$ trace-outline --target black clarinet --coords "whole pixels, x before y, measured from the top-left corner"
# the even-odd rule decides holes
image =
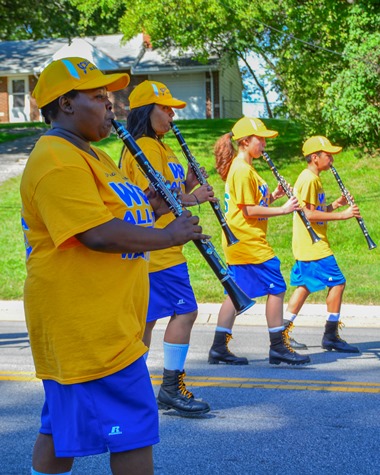
[[[208,184],[206,179],[201,172],[199,163],[195,159],[177,126],[172,122],[170,124],[173,131],[178,141],[181,146],[183,153],[200,184],[203,185]],[[221,210],[219,200],[216,202],[209,202],[221,226],[227,241],[227,245],[230,246],[239,242],[239,241],[234,235],[228,225],[225,218],[224,214]]]
[[[142,171],[153,187],[156,192],[160,194],[173,214],[178,218],[183,212],[183,208],[179,202],[168,187],[162,175],[155,171],[143,152],[127,129],[119,122],[112,120],[112,123],[118,135],[122,140],[140,167]],[[207,240],[192,240],[217,277],[231,299],[236,311],[237,316],[253,306],[255,302],[247,296],[245,292],[239,287],[229,274],[227,267],[221,259],[211,241]]]
[[[284,190],[288,198],[292,198],[294,196],[291,190],[282,175],[280,175],[274,164],[267,153],[263,150],[262,154],[265,160],[268,164],[272,172],[276,178],[278,182]],[[311,238],[313,243],[316,243],[321,240],[312,227],[311,224],[303,210],[297,211]]]
[[[352,206],[354,205],[354,202],[351,197],[349,192],[344,185],[338,173],[335,168],[331,165],[330,168],[341,190],[349,205]],[[369,250],[375,249],[377,246],[371,238],[365,225],[363,218],[356,218],[359,225],[364,235],[368,245]]]

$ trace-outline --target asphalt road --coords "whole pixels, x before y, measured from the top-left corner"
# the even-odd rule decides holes
[[[320,347],[322,326],[298,327],[294,335],[297,340],[307,343],[312,363],[305,367],[273,366],[268,364],[268,337],[266,327],[236,325],[230,348],[249,358],[250,364],[244,367],[207,364],[207,353],[213,337],[214,326],[210,324],[199,324],[194,327],[187,363],[187,384],[196,396],[208,401],[212,408],[212,412],[200,419],[184,419],[171,412],[161,412],[160,419],[161,442],[154,448],[155,475],[221,475],[321,475],[380,475],[379,461],[380,395],[380,327],[344,328],[343,337],[360,348],[362,354],[354,355],[325,352]],[[39,415],[43,400],[42,383],[34,379],[33,364],[24,322],[2,320],[0,326],[0,474],[5,475],[29,475],[32,448],[39,425]],[[162,343],[164,325],[156,325],[148,361],[155,390],[158,391],[163,364]],[[73,475],[109,475],[108,454],[75,460]]]

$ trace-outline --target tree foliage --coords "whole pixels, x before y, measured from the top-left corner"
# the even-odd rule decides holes
[[[0,40],[17,40],[65,37],[69,38],[86,35],[94,35],[114,33],[119,31],[118,18],[124,14],[124,6],[112,5],[111,10],[104,4],[95,3],[91,15],[85,15],[69,0],[50,0],[45,2],[40,0],[0,0]]]
[[[379,71],[380,47],[380,0],[259,0],[163,0],[159,2],[151,0],[52,0],[48,3],[37,0],[0,0],[1,15],[7,14],[0,23],[0,39],[17,39],[61,36],[82,36],[86,34],[102,34],[122,32],[126,41],[142,31],[150,35],[153,45],[164,50],[177,46],[180,52],[190,48],[198,60],[205,60],[211,55],[217,55],[227,60],[238,57],[242,60],[266,101],[266,91],[257,72],[250,65],[248,59],[252,52],[260,57],[266,68],[266,83],[271,83],[284,104],[274,112],[303,121],[307,133],[329,134],[359,144],[365,143],[371,147],[378,146],[380,117],[379,99],[380,79]]]

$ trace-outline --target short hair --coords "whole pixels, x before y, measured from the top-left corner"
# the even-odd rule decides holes
[[[51,124],[51,121],[55,119],[57,117],[59,110],[59,101],[60,97],[65,96],[71,99],[75,98],[77,95],[79,91],[77,90],[72,90],[68,92],[57,98],[48,104],[47,104],[41,108],[41,113],[43,117],[46,124]]]

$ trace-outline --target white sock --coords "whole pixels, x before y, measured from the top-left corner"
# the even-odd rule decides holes
[[[163,346],[164,344],[164,368],[168,370],[176,370],[183,371],[185,362],[189,348],[189,344],[174,344],[168,343],[164,341]]]
[[[340,317],[340,313],[329,313],[328,312],[326,321],[333,321],[335,322],[339,321]]]
[[[269,328],[268,326],[268,329],[269,333],[274,333],[279,331],[283,331],[285,328],[286,327],[282,325],[282,326],[277,327],[273,327]]]
[[[289,321],[294,322],[295,318],[296,320],[297,315],[298,314],[296,314],[286,311],[284,316],[284,320],[285,319]]]
[[[219,326],[217,326],[216,329],[216,331],[223,332],[227,332],[228,334],[232,334],[232,329],[227,328]]]

